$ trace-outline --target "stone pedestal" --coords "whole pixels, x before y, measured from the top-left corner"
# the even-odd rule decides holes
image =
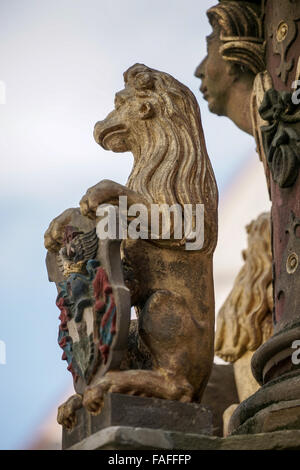
[[[104,401],[104,405],[100,414],[95,416],[92,415],[82,408],[76,412],[77,424],[72,431],[63,430],[62,449],[74,448],[81,448],[82,445],[87,445],[97,449],[97,442],[105,442],[111,434],[111,429],[140,429],[139,434],[145,437],[147,435],[163,436],[164,431],[168,431],[199,434],[206,435],[211,435],[213,430],[212,421],[212,414],[208,407],[194,403],[183,403],[152,398],[148,398],[118,394],[106,394]],[[151,429],[156,430],[156,434],[148,434]],[[143,429],[149,430],[144,432]],[[157,443],[158,436],[155,440]]]
[[[73,445],[69,450],[116,450],[120,451],[124,450],[128,451],[151,450],[187,451],[200,450],[300,450],[300,431],[280,431],[271,433],[237,436],[233,436],[226,438],[190,433],[166,431],[156,429],[144,428],[138,428],[126,426],[113,426],[100,431]]]

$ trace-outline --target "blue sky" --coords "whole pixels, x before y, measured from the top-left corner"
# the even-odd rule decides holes
[[[193,76],[194,70],[206,52],[205,36],[211,31],[204,11],[217,2],[208,0],[159,0],[42,0],[2,0],[0,4],[0,79],[6,83],[6,104],[0,104],[0,144],[1,166],[0,196],[1,222],[0,239],[1,245],[1,296],[0,339],[6,343],[7,365],[0,365],[0,449],[23,448],[31,438],[37,426],[60,401],[61,396],[72,382],[57,343],[58,317],[59,313],[55,305],[56,289],[48,282],[44,259],[43,234],[51,220],[66,208],[75,207],[88,188],[105,177],[125,184],[131,168],[132,158],[129,154],[115,155],[100,149],[92,139],[93,124],[104,117],[112,109],[115,92],[123,87],[123,72],[137,61],[169,73],[191,88],[199,101],[208,150],[215,172],[221,196],[238,170],[253,153],[255,146],[251,138],[237,129],[229,120],[211,115],[199,92],[200,81]]]

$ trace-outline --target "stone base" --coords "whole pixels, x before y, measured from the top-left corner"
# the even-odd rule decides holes
[[[213,435],[223,437],[223,413],[233,404],[237,404],[240,402],[236,388],[233,368],[232,364],[213,364],[212,372],[201,400],[201,404],[210,408],[213,415]],[[191,430],[187,431],[191,433]],[[198,429],[197,433],[199,433]]]
[[[109,429],[137,429],[146,428],[145,432],[149,432],[149,429],[155,429],[157,433],[163,433],[163,431],[174,431],[207,435],[211,435],[213,430],[212,421],[212,414],[208,407],[194,403],[182,403],[175,401],[164,400],[153,398],[148,398],[112,393],[105,396],[104,401],[104,405],[100,414],[94,417],[83,408],[76,411],[77,424],[72,431],[63,430],[62,448],[66,449],[74,447],[77,443],[81,443],[87,441],[91,442],[98,441],[99,436],[102,443],[102,436],[106,436]]]
[[[143,428],[124,426],[112,426],[97,432],[69,448],[71,450],[163,450],[300,450],[300,431],[279,431],[271,433],[246,435],[232,436],[225,438],[189,433],[166,431],[158,429]]]
[[[265,433],[283,430],[300,430],[300,378],[298,374],[292,373],[281,378],[268,383],[262,387],[253,395],[246,400],[242,402],[234,412],[229,423],[229,431],[231,435],[238,435]]]

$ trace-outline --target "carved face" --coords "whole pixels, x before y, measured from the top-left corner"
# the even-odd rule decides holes
[[[154,112],[152,104],[148,101],[143,99],[137,99],[135,90],[131,87],[127,87],[115,95],[115,109],[102,121],[97,122],[94,129],[94,137],[97,143],[107,150],[111,150],[115,152],[121,152],[132,151],[136,144],[134,136],[137,133],[142,121],[151,117]],[[134,127],[135,132],[131,132]]]
[[[219,38],[219,32],[216,28],[211,35],[207,39],[207,55],[204,60],[200,63],[195,72],[195,76],[201,79],[202,83],[200,89],[205,100],[207,100],[210,111],[221,116],[223,115],[227,115],[227,105],[229,97],[229,92],[235,80],[231,64],[230,64],[223,59],[220,53],[220,47],[223,45]]]

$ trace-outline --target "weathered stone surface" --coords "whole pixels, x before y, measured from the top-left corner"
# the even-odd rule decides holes
[[[107,428],[96,433],[71,447],[69,450],[131,450],[172,449],[173,444],[166,432],[161,430],[155,430],[148,428],[135,428],[123,426],[115,426]]]
[[[152,398],[140,397],[117,394],[107,394],[104,399],[104,404],[101,413],[97,415],[92,415],[83,408],[76,411],[77,425],[71,430],[63,429],[63,448],[67,448],[88,437],[98,433],[101,430],[116,426],[139,428],[149,428],[153,429],[173,431],[189,432],[205,434],[212,434],[212,413],[208,408],[200,404],[192,403],[182,403],[175,401],[164,400]]]
[[[45,235],[45,247],[63,261],[64,275],[72,276],[71,281],[66,280],[58,299],[58,306],[61,310],[60,344],[68,361],[68,367],[74,374],[77,394],[82,395],[82,405],[94,416],[102,410],[104,394],[112,392],[185,402],[200,401],[211,372],[214,354],[214,314],[213,255],[217,241],[217,223],[218,191],[212,167],[206,150],[199,107],[195,97],[188,88],[166,73],[152,69],[142,64],[135,64],[124,73],[125,88],[115,95],[115,109],[102,121],[97,122],[94,129],[94,137],[97,143],[107,150],[118,152],[132,151],[134,158],[134,164],[126,186],[104,179],[87,190],[80,202],[80,217],[92,220],[99,238],[97,260],[89,259],[90,249],[82,251],[88,256],[78,259],[74,240],[78,237],[86,238],[89,234],[78,234],[78,224],[70,225],[70,220],[78,215],[78,209],[68,210],[52,221]],[[94,263],[102,260],[101,240],[108,231],[99,228],[106,219],[99,208],[101,204],[119,207],[122,230],[122,242],[117,254],[122,256],[122,265],[126,285],[130,292],[131,303],[138,312],[138,332],[152,359],[151,368],[121,370],[120,355],[110,368],[110,352],[123,352],[123,342],[118,346],[117,337],[128,338],[127,320],[125,327],[118,328],[118,319],[125,317],[121,311],[124,301],[118,306],[117,286],[109,275],[117,260],[105,256],[110,262],[100,266]],[[71,295],[76,294],[75,275],[79,271],[83,291],[88,290],[89,304],[87,308],[80,297],[78,304],[84,311],[73,315],[74,300]],[[69,402],[60,406],[60,423],[69,430],[73,423],[74,408]],[[143,219],[128,214],[137,208],[136,204],[142,204]],[[175,204],[177,216],[168,221]],[[153,204],[156,204],[157,214],[152,221]],[[100,356],[103,362],[98,368]],[[110,237],[115,238],[116,234],[110,233]]]
[[[240,404],[233,414],[229,424],[229,432],[232,434],[249,434],[286,429],[299,429],[300,421],[299,417],[300,395],[300,381],[296,371],[294,374],[272,381],[259,389],[256,393]]]
[[[211,409],[213,417],[213,435],[223,437],[223,413],[230,405],[239,403],[239,400],[236,387],[233,366],[230,364],[225,365],[221,364],[213,364],[212,372],[200,404],[207,406]]]
[[[253,376],[251,369],[251,359],[254,351],[269,338],[273,332],[272,317],[273,304],[272,289],[272,267],[271,236],[270,232],[271,226],[269,213],[262,213],[246,227],[248,237],[247,249],[243,251],[244,264],[236,278],[232,289],[220,310],[217,319],[217,326],[215,344],[215,353],[224,360],[234,364],[234,373],[239,399],[239,403],[255,393],[260,386]]]
[[[250,104],[254,78],[257,74],[265,69],[264,56],[264,41],[260,10],[258,6],[235,2],[224,1],[210,8],[207,13],[210,22],[214,32],[207,37],[207,55],[197,68],[195,74],[202,82],[200,89],[204,97],[208,102],[209,110],[215,114],[227,116],[241,129],[249,134],[252,134],[252,126],[250,108]]]
[[[121,426],[114,426],[100,431],[71,447],[70,450],[160,450],[174,450],[178,449],[183,450],[300,450],[300,431],[281,431],[251,435],[232,436],[227,438],[222,438],[197,434],[165,431],[152,429]]]
[[[95,141],[105,149],[117,152],[132,151],[134,158],[134,165],[126,186],[104,179],[89,189],[80,201],[81,213],[95,219],[97,207],[102,204],[121,205],[120,197],[126,197],[128,207],[141,203],[147,215],[143,224],[143,239],[135,239],[130,236],[122,243],[121,249],[126,283],[130,290],[132,303],[138,311],[139,333],[154,360],[151,370],[126,370],[109,372],[95,384],[85,390],[82,403],[92,414],[100,411],[105,393],[114,392],[148,396],[185,402],[198,401],[202,396],[210,374],[213,360],[214,320],[214,302],[212,258],[217,239],[217,208],[218,200],[216,183],[204,144],[199,108],[196,99],[188,89],[168,74],[150,68],[142,64],[135,64],[124,73],[125,88],[115,95],[115,109],[103,120],[96,123],[94,130]],[[188,204],[204,204],[205,232],[203,246],[187,246],[186,242],[190,235],[175,236],[174,226],[183,226],[183,218],[174,224],[169,236],[165,237],[161,224],[155,235],[147,222],[153,203],[163,215],[162,204],[170,206],[176,204],[181,211]],[[129,216],[125,221],[129,228],[131,223]]]
[[[291,100],[291,84],[299,75],[299,53],[300,35],[296,25],[300,14],[300,3],[290,1],[278,2],[275,9],[273,0],[265,1],[264,28],[266,32],[266,68],[273,82],[272,89],[266,90],[260,109],[261,116],[267,123],[261,129],[265,152],[270,170],[270,192],[272,203],[272,238],[274,305],[273,319],[274,323],[274,335],[254,353],[252,363],[254,375],[263,387],[239,407],[232,416],[230,427],[235,433],[256,432],[260,429],[299,429],[300,425],[297,402],[300,396],[300,367],[291,359],[293,341],[299,339],[299,305],[300,301],[299,290],[299,235],[298,231],[300,216],[300,178],[298,174],[298,152],[295,142],[299,142],[300,122],[299,105]]]

